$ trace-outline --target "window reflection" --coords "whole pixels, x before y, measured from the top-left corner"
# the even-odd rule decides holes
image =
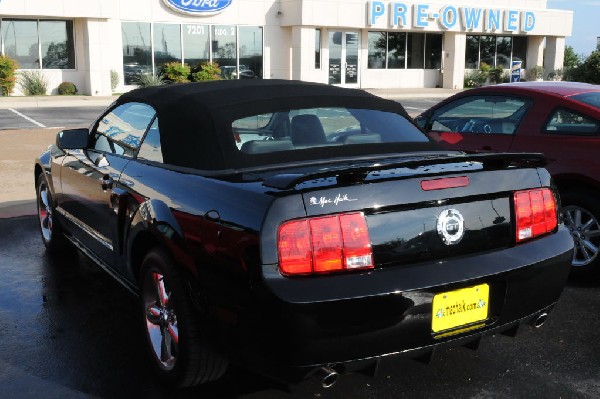
[[[480,69],[482,62],[490,66],[505,69],[510,69],[512,61],[523,61],[522,68],[526,68],[524,64],[527,51],[527,37],[521,36],[491,36],[469,35],[466,38],[465,67],[468,69]]]
[[[2,24],[2,34],[5,54],[18,62],[21,69],[36,69],[40,68],[39,57],[38,25],[37,21],[3,19]]]
[[[124,69],[124,78],[125,84],[135,84],[139,75],[146,73],[152,73],[151,33],[149,23],[133,22],[123,22],[122,27],[123,59]]]
[[[154,63],[157,74],[163,65],[170,62],[181,62],[182,58],[181,43],[180,25],[170,24],[154,24],[153,38],[154,52]]]
[[[138,76],[145,73],[158,73],[163,65],[168,62],[181,62],[189,65],[193,72],[199,70],[201,63],[212,61],[220,65],[222,79],[263,78],[263,48],[264,44],[262,27],[250,26],[187,24],[174,24],[123,22],[122,27],[124,78],[126,86],[136,84]]]
[[[217,63],[221,70],[222,77],[225,79],[233,79],[237,78],[236,64],[237,54],[236,27],[229,25],[218,25],[212,27],[212,43],[213,61]]]
[[[403,69],[407,68],[412,69],[437,69],[441,68],[442,38],[442,34],[436,34],[393,32],[374,32],[368,32],[368,69]]]
[[[133,156],[140,145],[141,140],[145,132],[155,115],[154,109],[146,104],[132,102],[121,105],[117,107],[100,119],[95,134],[96,140],[94,148],[101,151],[111,152],[120,155]]]
[[[196,24],[185,24],[182,26],[183,30],[183,42],[185,62],[193,68],[197,68],[200,64],[210,60],[210,47],[209,26]]]
[[[61,20],[28,20],[5,19],[1,20],[2,43],[4,50],[4,54],[17,61],[20,69],[75,69],[75,63],[73,33],[73,22]]]
[[[239,28],[239,78],[253,78],[258,77],[262,78],[263,64],[262,56],[263,38],[262,27],[250,27],[244,26]]]
[[[382,69],[386,68],[387,37],[387,32],[368,32],[368,68],[375,69]]]
[[[74,61],[73,34],[73,26],[72,21],[39,21],[39,32],[41,43],[42,62],[43,68],[56,69],[75,69]]]
[[[316,29],[315,32],[315,69],[320,69],[321,67],[321,29]]]
[[[160,134],[158,126],[158,119],[155,119],[147,133],[142,144],[138,153],[138,159],[140,159],[162,163],[163,163],[163,159],[161,146],[160,139]]]

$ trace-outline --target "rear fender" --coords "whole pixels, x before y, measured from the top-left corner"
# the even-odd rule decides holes
[[[152,199],[141,203],[133,215],[127,236],[127,249],[126,253],[128,268],[132,276],[136,281],[145,253],[153,247],[161,246],[167,250],[178,265],[182,266],[196,276],[193,259],[187,250],[181,227],[174,216],[170,208],[163,201]]]

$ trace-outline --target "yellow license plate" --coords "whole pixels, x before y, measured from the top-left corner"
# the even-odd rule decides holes
[[[447,330],[485,320],[488,318],[489,302],[489,284],[482,284],[476,286],[438,294],[434,296],[432,314],[432,331],[435,333]]]

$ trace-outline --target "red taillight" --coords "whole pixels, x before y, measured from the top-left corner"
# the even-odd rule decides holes
[[[548,233],[555,229],[558,222],[557,217],[556,200],[551,190],[547,188],[519,191],[514,194],[514,201],[516,217],[516,241],[518,242]]]
[[[331,216],[311,218],[286,222],[280,226],[278,236],[279,264],[281,272],[286,275],[296,275],[318,273],[328,273],[346,270],[365,269],[370,269],[374,267],[370,240],[365,218],[362,213],[354,213]]]
[[[342,237],[339,222],[336,216],[311,219],[309,221],[312,241],[312,246],[314,261],[314,272],[319,273],[326,273],[343,269],[342,260]]]
[[[312,262],[312,250],[310,236],[310,232],[307,220],[290,221],[279,227],[278,242],[278,246],[280,259],[280,265],[284,273],[289,274],[307,274],[312,273],[313,269]],[[281,260],[285,258],[285,265]]]

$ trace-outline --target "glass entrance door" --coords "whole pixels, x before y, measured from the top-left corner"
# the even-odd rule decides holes
[[[329,84],[346,86],[351,87],[358,87],[359,83],[359,32],[330,31],[328,40],[329,42]]]

